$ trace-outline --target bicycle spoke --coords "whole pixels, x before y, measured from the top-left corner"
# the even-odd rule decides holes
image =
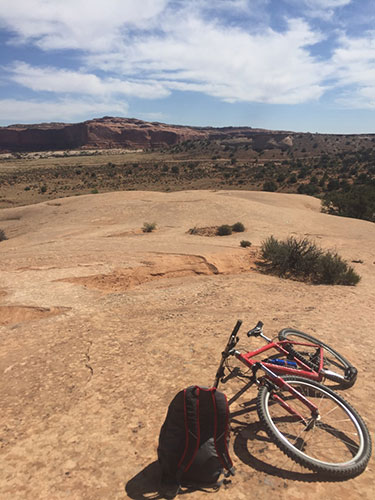
[[[297,450],[320,462],[333,462],[345,463],[351,460],[360,448],[358,431],[344,407],[340,406],[332,396],[311,384],[307,383],[292,384],[298,392],[318,407],[320,420],[312,420],[311,412],[306,405],[288,392],[287,388],[280,389],[278,393],[298,414],[303,415],[305,419],[296,418],[289,413],[276,401],[269,405],[268,410],[271,418],[283,439],[291,444]]]

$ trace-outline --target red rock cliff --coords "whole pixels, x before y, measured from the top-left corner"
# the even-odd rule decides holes
[[[207,131],[186,127],[182,127],[157,123],[150,123],[133,119],[104,117],[104,118],[92,120],[76,124],[68,124],[56,123],[33,125],[13,125],[6,127],[0,127],[0,151],[23,151],[60,150],[80,148],[125,148],[134,149],[172,145],[185,140],[207,137]]]

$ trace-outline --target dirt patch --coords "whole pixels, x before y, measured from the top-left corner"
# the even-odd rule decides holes
[[[244,252],[240,251],[230,255],[215,255],[208,257],[196,255],[162,255],[155,257],[151,260],[143,262],[143,265],[132,268],[117,270],[109,274],[100,274],[91,276],[72,278],[67,278],[59,281],[69,282],[110,293],[124,291],[154,280],[196,276],[205,275],[230,274],[237,274],[254,270],[257,253],[257,249],[251,249],[251,252]]]
[[[137,229],[139,230],[131,230],[123,232],[117,233],[115,233],[107,235],[107,237],[123,237],[134,236],[138,236],[146,234],[142,229]]]
[[[220,226],[208,226],[206,227],[194,227],[188,230],[187,233],[193,235],[206,236],[210,237],[219,235],[217,234],[218,228]]]
[[[26,306],[13,306],[10,305],[6,306],[0,306],[0,326],[10,325],[18,323],[22,323],[40,319],[47,317],[56,315],[60,314],[69,309],[70,308],[56,307],[49,308]]]
[[[233,226],[229,225],[227,225],[229,230],[230,227],[232,231],[232,232],[227,233],[223,234],[219,234],[219,229],[221,226],[214,225],[216,226],[212,226],[200,227],[195,226],[187,231],[188,234],[195,235],[211,237],[216,236],[225,236],[238,233],[239,232],[241,232],[245,229],[239,230],[235,228],[233,230]]]

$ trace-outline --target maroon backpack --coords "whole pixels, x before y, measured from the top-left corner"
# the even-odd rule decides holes
[[[209,389],[197,386],[191,386],[176,395],[169,406],[167,416],[160,432],[158,451],[158,457],[162,472],[161,485],[161,491],[166,498],[173,498],[178,492],[181,485],[191,488],[205,488],[212,487],[217,489],[226,480],[218,481],[225,468],[228,473],[234,475],[234,467],[228,452],[229,434],[229,410],[226,396],[215,388]]]

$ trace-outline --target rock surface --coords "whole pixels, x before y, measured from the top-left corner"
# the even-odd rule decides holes
[[[0,210],[0,226],[12,237],[0,243],[0,496],[2,500],[105,500],[150,498],[157,488],[159,471],[155,462],[158,435],[169,403],[179,389],[194,384],[211,385],[221,352],[238,317],[244,320],[241,344],[249,348],[264,345],[260,340],[249,341],[244,333],[260,319],[265,322],[265,333],[272,337],[283,327],[294,327],[321,338],[351,360],[359,370],[358,382],[343,394],[358,410],[374,434],[375,400],[370,396],[375,375],[373,334],[375,291],[375,226],[368,222],[320,214],[320,201],[308,196],[259,192],[219,191],[189,191],[169,193],[147,192],[121,192],[66,198],[56,202]],[[254,387],[232,406],[231,452],[237,471],[231,485],[217,492],[217,499],[268,498],[317,500],[323,498],[372,499],[375,488],[374,459],[363,474],[347,482],[322,482],[316,475],[294,464],[272,445],[260,427],[253,403],[257,391]],[[316,286],[257,273],[253,264],[260,242],[271,234],[281,239],[291,234],[313,237],[323,248],[332,248],[349,261],[363,261],[353,266],[363,278],[357,287]],[[188,228],[211,226],[242,221],[247,231],[222,238],[188,234]],[[221,388],[231,397],[242,385],[234,380]],[[157,227],[153,233],[142,233],[144,221],[156,221]],[[242,238],[253,242],[249,250],[239,247]],[[188,498],[207,498],[207,493],[195,492]]]
[[[104,117],[75,124],[55,123],[49,123],[33,125],[13,125],[6,127],[0,127],[0,152],[13,151],[27,151],[60,150],[80,148],[93,149],[120,148],[139,149],[174,145],[187,140],[235,138],[236,139],[253,138],[253,148],[263,148],[272,138],[269,147],[289,147],[288,141],[284,141],[290,136],[285,132],[274,132],[246,127],[206,128],[169,125],[155,122],[151,123],[135,119]]]

